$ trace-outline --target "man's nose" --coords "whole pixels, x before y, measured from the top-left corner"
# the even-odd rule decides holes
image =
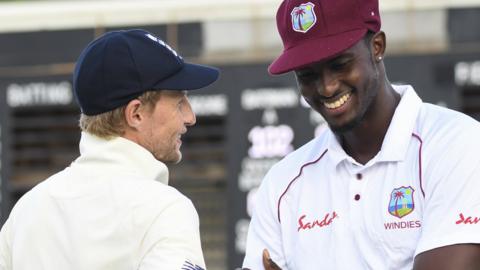
[[[339,85],[338,75],[334,72],[328,69],[324,69],[321,74],[321,79],[317,81],[317,88],[319,92],[319,94],[325,97],[330,97],[334,95],[338,91]]]
[[[196,117],[195,113],[194,113],[190,103],[188,101],[187,103],[187,109],[185,114],[184,115],[184,121],[186,126],[191,126],[195,125],[196,121]]]

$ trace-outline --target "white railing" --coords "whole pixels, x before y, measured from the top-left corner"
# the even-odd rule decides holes
[[[273,18],[280,0],[143,0],[130,1],[114,0],[95,1],[89,0],[87,1],[50,1],[14,2],[0,3],[0,32],[15,32],[45,30],[68,29],[121,26],[128,25],[143,25],[169,23],[177,23],[199,21],[206,21],[266,19]],[[380,0],[380,5],[382,12],[402,10],[443,9],[453,7],[469,7],[480,6],[480,0]]]

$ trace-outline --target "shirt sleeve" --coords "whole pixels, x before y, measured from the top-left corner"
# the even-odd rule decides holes
[[[262,253],[264,249],[268,250],[273,261],[283,269],[287,269],[286,262],[282,246],[281,227],[277,217],[277,195],[269,187],[268,173],[256,194],[252,219],[249,228],[247,237],[246,252],[243,264],[243,268],[254,270],[259,270],[264,269],[262,261]]]
[[[477,139],[473,138],[466,138],[458,139],[454,145],[437,145],[441,152],[437,152],[426,167],[424,183],[425,189],[425,202],[423,211],[422,234],[418,243],[415,255],[436,248],[455,244],[474,243],[480,243],[480,157],[479,159],[480,149]]]
[[[139,270],[155,270],[159,269],[166,270],[178,270],[182,269],[191,270],[201,270],[205,269],[205,264],[201,247],[198,215],[191,201],[184,197],[181,197],[162,210],[153,223],[148,232],[143,243],[147,250],[140,264]]]

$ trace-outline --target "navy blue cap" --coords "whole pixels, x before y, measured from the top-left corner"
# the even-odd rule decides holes
[[[209,85],[218,79],[219,73],[218,69],[208,66],[185,63],[182,57],[163,41],[145,30],[135,29],[108,32],[90,43],[83,51],[77,61],[73,77],[73,85],[75,97],[80,106],[82,113],[89,115],[94,115],[109,111],[122,106],[149,90],[195,90]]]

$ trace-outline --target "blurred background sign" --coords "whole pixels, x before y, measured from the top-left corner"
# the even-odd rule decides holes
[[[229,201],[228,230],[229,265],[236,266],[242,265],[249,222],[255,205],[255,194],[263,178],[272,165],[307,141],[314,137],[314,126],[309,120],[310,109],[302,105],[301,98],[294,84],[294,79],[291,74],[282,77],[270,78],[265,70],[256,70],[250,69],[248,80],[242,86],[238,85],[233,89],[229,89],[231,98],[230,102],[231,110],[228,117],[229,173],[228,197]],[[255,85],[259,87],[247,88]]]

